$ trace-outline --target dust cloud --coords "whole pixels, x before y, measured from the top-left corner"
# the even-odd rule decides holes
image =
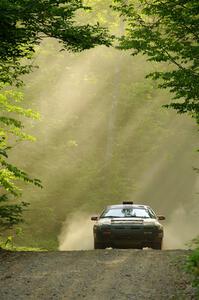
[[[74,215],[70,216],[67,221],[63,224],[61,232],[58,238],[59,242],[59,250],[63,251],[64,250],[88,250],[93,249],[93,236],[92,231],[93,223],[88,215],[79,213]]]
[[[191,247],[191,240],[195,238],[198,234],[199,223],[198,212],[195,210],[189,211],[182,207],[180,207],[172,213],[169,221],[170,222],[165,225],[164,243],[163,245],[164,249],[186,249]]]

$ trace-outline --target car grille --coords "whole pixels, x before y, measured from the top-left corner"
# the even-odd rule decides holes
[[[111,224],[143,224],[143,220],[113,220],[115,219],[111,220]]]
[[[137,227],[133,226],[118,226],[113,228],[116,230],[124,230],[128,229],[137,230],[143,229],[143,227],[141,226],[135,226]]]

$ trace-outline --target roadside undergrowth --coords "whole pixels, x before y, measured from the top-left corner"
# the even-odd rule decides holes
[[[199,236],[191,242],[191,246],[193,247],[193,251],[191,253],[188,257],[186,265],[186,269],[189,274],[191,274],[192,278],[192,286],[196,288],[196,292],[199,300]]]
[[[47,251],[47,249],[34,247],[19,247],[15,245],[15,238],[23,233],[21,228],[19,227],[14,230],[13,234],[12,234],[8,236],[4,237],[1,234],[0,237],[0,250],[12,251],[16,252],[17,251],[33,251],[37,252],[43,251]]]

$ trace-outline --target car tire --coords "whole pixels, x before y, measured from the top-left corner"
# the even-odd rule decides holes
[[[94,241],[94,249],[105,249],[106,248],[104,244],[102,243],[101,243]]]
[[[159,242],[154,242],[152,246],[152,249],[157,250],[162,250],[162,241],[157,241]]]

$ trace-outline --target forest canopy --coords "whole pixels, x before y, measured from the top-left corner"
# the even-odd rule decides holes
[[[35,45],[37,45],[41,42],[43,38],[48,37],[56,38],[62,45],[62,48],[73,51],[80,51],[94,47],[94,46],[103,44],[108,46],[112,43],[106,29],[101,27],[98,23],[94,25],[84,24],[86,25],[78,25],[75,21],[75,12],[81,10],[85,11],[89,9],[89,7],[83,5],[82,0],[59,0],[55,1],[47,0],[39,0],[35,1],[29,0],[15,0],[13,1],[5,0],[0,1],[0,40],[1,44],[0,51],[0,72],[1,82],[12,84],[16,82],[19,84],[21,81],[20,76],[30,71],[31,65],[21,60],[23,58],[30,59],[34,52]]]
[[[145,0],[131,1],[115,0],[116,5],[114,7],[123,16],[126,26],[125,34],[120,39],[120,44],[118,48],[124,50],[130,50],[132,55],[136,55],[140,53],[148,56],[148,61],[151,61],[165,64],[165,70],[161,71],[158,70],[148,75],[148,77],[159,81],[159,88],[168,88],[174,95],[174,99],[179,100],[165,106],[175,108],[178,113],[189,113],[199,122],[199,39],[199,28],[198,24],[199,10],[199,2],[196,0],[161,0],[151,1]]]

